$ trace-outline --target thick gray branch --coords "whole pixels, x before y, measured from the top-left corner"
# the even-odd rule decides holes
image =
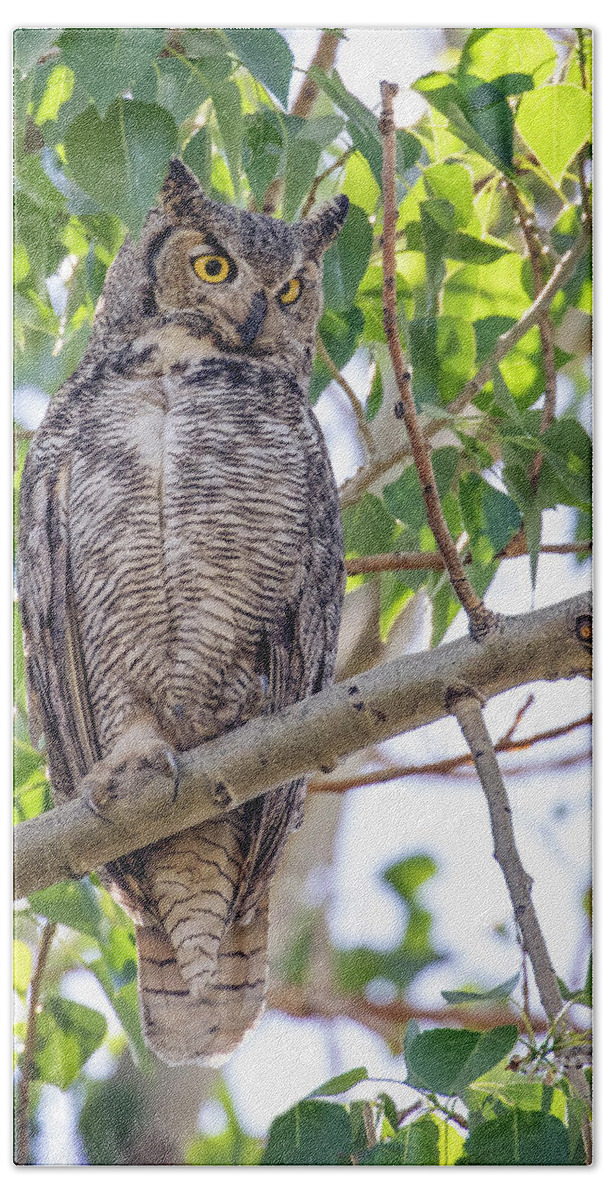
[[[272,716],[253,720],[240,728],[179,756],[180,780],[177,799],[173,801],[173,782],[159,775],[134,795],[107,804],[99,815],[78,798],[18,826],[15,832],[15,896],[23,896],[69,877],[80,877],[99,865],[206,820],[214,819],[277,785],[321,769],[333,768],[340,758],[396,734],[429,724],[447,715],[446,696],[451,689],[466,686],[488,698],[520,684],[590,674],[591,596],[584,594],[534,613],[501,618],[500,628],[481,645],[467,637],[434,650],[400,658],[359,675]]]

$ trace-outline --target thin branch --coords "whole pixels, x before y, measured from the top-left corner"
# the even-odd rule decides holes
[[[494,857],[503,873],[515,919],[521,934],[523,947],[529,959],[544,1010],[558,1032],[568,1024],[564,1002],[532,899],[533,880],[523,866],[515,839],[512,812],[508,796],[482,711],[482,702],[478,693],[466,688],[454,689],[448,700],[449,706],[456,717],[475,763],[478,776],[487,801],[494,844]],[[589,1087],[581,1068],[570,1067],[565,1070],[570,1083],[588,1106],[590,1102]]]
[[[227,812],[288,781],[332,769],[341,758],[402,732],[427,725],[446,716],[446,690],[464,684],[490,697],[522,684],[590,674],[591,598],[587,593],[534,612],[501,618],[496,636],[479,643],[467,637],[427,652],[397,658],[333,686],[271,716],[256,718],[224,735],[178,756],[178,780],[144,772],[141,785],[126,794],[109,797],[98,809],[91,809],[84,798],[71,800],[15,827],[14,895],[23,896],[66,878],[78,878],[104,863],[203,822],[224,817]]]
[[[472,380],[467,383],[457,398],[446,407],[446,419],[435,418],[425,424],[423,434],[427,441],[449,422],[449,418],[462,413],[469,405],[473,404],[478,394],[491,379],[494,369],[519,341],[538,321],[538,315],[549,307],[558,292],[572,276],[589,245],[589,225],[585,220],[580,235],[569,250],[560,259],[542,291],[518,321],[499,337],[493,351],[484,362]],[[394,451],[384,459],[373,460],[359,471],[340,488],[340,497],[343,508],[357,503],[372,484],[389,470],[412,456],[411,446],[405,445]]]
[[[15,1159],[17,1165],[26,1165],[29,1158],[29,1105],[30,1087],[33,1076],[39,1002],[42,980],[49,952],[56,929],[56,924],[49,922],[44,927],[41,938],[36,966],[30,982],[26,1037],[20,1064],[20,1076],[16,1108],[17,1137]]]
[[[380,784],[414,776],[447,775],[466,767],[474,765],[472,757],[467,754],[446,758],[432,763],[388,766],[362,775],[332,779],[315,778],[309,786],[309,793],[325,792],[340,794],[356,788]],[[588,715],[555,728],[540,732],[521,740],[513,740],[510,730],[494,746],[495,753],[511,753],[529,749],[534,745],[557,739],[577,729],[592,725],[592,714]],[[568,766],[576,765],[585,760],[579,755],[551,762],[540,762],[537,768],[543,772]],[[534,768],[527,764],[523,769],[524,773],[531,772]]]
[[[441,555],[437,552],[428,551],[396,552],[354,557],[346,560],[347,575],[352,576],[390,571],[419,570],[443,570],[445,565]],[[572,542],[540,545],[539,553],[563,555],[591,551],[592,541]],[[528,550],[524,543],[512,543],[494,557],[501,560],[527,556]]]
[[[345,163],[354,150],[354,146],[350,146],[324,170],[314,179],[306,199],[302,207],[301,214],[302,219],[307,217],[316,200],[316,196],[319,185],[328,177]]]
[[[362,995],[295,986],[277,983],[270,990],[267,1006],[298,1018],[320,1018],[324,1019],[347,1018],[384,1036],[395,1034],[412,1019],[441,1025],[448,1024],[480,1031],[488,1030],[506,1022],[517,1024],[522,1034],[529,1031],[524,1020],[512,1014],[507,1007],[469,1004],[448,1006],[437,1008],[418,1006],[399,999],[385,1004],[374,1003]],[[544,1014],[531,1018],[533,1032],[547,1033],[548,1023]]]
[[[363,406],[353,389],[341,373],[331,358],[319,335],[316,342],[316,353],[325,365],[334,380],[341,388],[349,399],[355,415],[360,439],[369,455],[373,455],[375,447],[372,435],[366,419]]]
[[[404,418],[426,508],[429,524],[449,575],[453,588],[468,616],[470,635],[480,641],[497,627],[497,619],[476,593],[467,576],[447,526],[434,476],[428,445],[420,429],[411,384],[411,373],[406,369],[398,331],[397,314],[395,236],[397,209],[395,189],[396,161],[396,140],[393,101],[398,90],[397,85],[383,81],[381,85],[382,107],[380,126],[383,148],[382,180],[384,213],[383,244],[383,317],[386,336],[400,398],[395,414]]]
[[[526,245],[533,275],[535,298],[541,293],[544,285],[544,275],[542,250],[532,217],[513,182],[505,178],[504,186],[512,205]],[[538,324],[545,381],[545,395],[540,426],[540,434],[544,433],[553,422],[556,410],[557,390],[557,378],[552,327],[548,312],[539,313]],[[532,465],[530,475],[533,490],[537,489],[543,458],[542,451],[536,451]]]

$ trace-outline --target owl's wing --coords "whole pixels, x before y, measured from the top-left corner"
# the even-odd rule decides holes
[[[314,440],[310,455],[309,552],[300,566],[299,587],[285,608],[280,620],[266,630],[258,651],[257,668],[268,680],[269,711],[274,712],[320,691],[333,680],[345,576],[344,557],[339,504],[332,472],[322,436],[314,420]],[[252,802],[255,814],[251,828],[251,841],[241,892],[246,892],[248,879],[253,885],[247,896],[258,894],[271,875],[289,832],[300,824],[306,782],[296,780]]]
[[[50,776],[56,802],[76,795],[79,781],[100,756],[89,698],[74,603],[70,566],[68,527],[68,506],[70,471],[69,453],[62,455],[45,452],[45,442],[36,439],[24,467],[21,486],[20,521],[20,545],[18,586],[25,645],[29,726],[34,746],[44,733]]]

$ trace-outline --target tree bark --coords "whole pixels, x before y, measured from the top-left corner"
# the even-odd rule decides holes
[[[272,716],[258,718],[179,757],[179,788],[174,799],[174,781],[158,774],[133,794],[121,796],[95,811],[79,798],[18,826],[15,831],[14,895],[23,896],[67,878],[78,878],[99,865],[206,820],[216,819],[277,785],[319,770],[330,772],[341,757],[395,735],[428,724],[448,715],[449,692],[464,686],[488,698],[521,684],[590,674],[591,596],[586,593],[533,613],[501,618],[497,629],[480,644],[467,637],[428,652],[404,656],[349,679]]]

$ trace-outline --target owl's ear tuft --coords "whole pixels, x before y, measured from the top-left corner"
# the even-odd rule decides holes
[[[346,219],[349,207],[349,200],[346,195],[341,194],[322,204],[312,216],[306,220],[299,223],[303,239],[310,254],[317,255],[324,253],[338,235]]]
[[[204,197],[204,193],[194,174],[179,158],[175,157],[171,159],[169,170],[161,189],[160,196],[161,203],[164,208],[180,217],[187,216],[195,204],[199,206]]]

